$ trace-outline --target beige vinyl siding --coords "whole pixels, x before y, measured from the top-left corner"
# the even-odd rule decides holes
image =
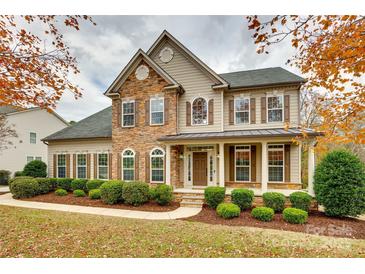
[[[291,182],[296,183],[301,183],[300,177],[300,157],[299,152],[300,154],[299,147],[300,146],[293,144],[291,144],[290,155],[290,176]]]
[[[224,130],[238,130],[251,129],[274,128],[284,128],[284,122],[276,123],[261,123],[261,97],[266,97],[266,92],[273,92],[273,90],[278,90],[278,94],[290,95],[290,122],[289,127],[297,127],[299,124],[299,113],[298,109],[299,101],[299,94],[298,90],[293,88],[289,89],[276,89],[270,88],[272,89],[252,90],[248,91],[244,91],[226,92],[224,98]],[[233,100],[235,96],[239,97],[241,93],[244,97],[251,98],[255,98],[256,112],[256,123],[254,124],[248,123],[250,124],[229,125],[229,100]],[[283,110],[283,116],[284,114],[284,108]]]
[[[152,59],[160,66],[180,84],[184,87],[185,93],[179,97],[178,104],[178,133],[197,132],[210,132],[221,131],[221,92],[212,90],[211,86],[215,84],[213,80],[208,77],[207,74],[200,69],[191,61],[169,42],[164,42],[154,51],[154,55],[152,55]],[[214,99],[214,123],[211,125],[196,125],[186,126],[186,100],[192,103],[193,99],[198,97],[202,97],[206,99],[208,104],[209,99]],[[166,46],[171,47],[174,52],[173,59],[167,63],[163,63],[158,56],[161,49]]]
[[[93,153],[112,152],[112,141],[79,141],[77,140],[72,142],[69,141],[65,142],[50,142],[48,146],[48,173],[50,177],[52,177],[54,168],[53,165],[53,154],[70,154],[70,174],[72,178],[73,172],[73,159],[72,154],[77,154],[82,153],[87,154],[91,154],[91,160],[90,175],[93,179],[94,171],[94,160]]]

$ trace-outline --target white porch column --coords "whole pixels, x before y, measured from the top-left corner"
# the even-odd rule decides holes
[[[312,144],[310,144],[308,150],[308,193],[313,196],[314,196],[313,179],[315,167],[315,163],[314,148]]]
[[[267,143],[268,142],[265,141],[261,142],[262,148],[262,157],[261,176],[261,190],[262,194],[266,192],[267,192],[268,178],[268,158],[267,147]]]
[[[219,143],[219,185],[220,187],[224,187],[225,185],[225,176],[224,153],[224,143]]]
[[[167,185],[171,185],[171,146],[172,145],[168,144],[166,146],[166,183]]]

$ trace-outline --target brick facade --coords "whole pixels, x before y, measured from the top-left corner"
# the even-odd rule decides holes
[[[146,174],[146,161],[149,157],[145,155],[150,153],[153,148],[159,147],[165,150],[165,146],[160,142],[156,141],[159,137],[170,134],[176,134],[177,130],[177,113],[176,109],[177,103],[177,94],[176,90],[162,90],[169,84],[145,62],[141,60],[141,63],[149,68],[149,76],[144,80],[138,80],[135,75],[135,71],[132,72],[126,80],[119,91],[121,98],[113,98],[112,103],[112,151],[113,155],[112,172],[112,179],[120,178],[120,168],[118,168],[118,157],[124,149],[131,148],[137,153],[136,162],[136,167],[138,170],[137,179],[143,181],[148,181]],[[164,125],[150,125],[146,121],[146,108],[145,104],[155,95],[164,96],[168,106],[165,110],[169,114],[165,114],[166,120]],[[135,122],[135,127],[126,128],[120,126],[120,117],[121,101],[130,99],[136,102],[135,109],[136,113]],[[177,152],[177,148],[171,147],[171,184],[176,185],[179,180],[179,158]]]

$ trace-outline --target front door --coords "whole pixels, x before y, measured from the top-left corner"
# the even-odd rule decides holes
[[[193,185],[196,186],[206,186],[207,184],[207,152],[194,152],[193,155]]]

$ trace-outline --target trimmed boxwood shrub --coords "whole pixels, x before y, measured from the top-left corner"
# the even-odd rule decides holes
[[[316,198],[319,204],[324,205],[325,214],[329,216],[343,217],[346,216],[357,216],[365,213],[365,170],[364,165],[358,157],[346,150],[336,150],[327,154],[317,166],[314,175],[314,189]]]
[[[24,179],[34,179],[33,177],[27,176],[21,176],[13,178],[8,181],[10,192],[12,191],[12,184],[16,181]]]
[[[123,199],[126,204],[130,204],[136,206],[142,205],[142,204],[146,203],[149,199],[149,186],[147,183],[135,181],[133,182],[125,182],[123,185]]]
[[[47,175],[47,164],[40,160],[33,160],[26,164],[23,170],[23,174],[24,176],[39,177],[46,177]]]
[[[241,210],[243,210],[248,209],[252,207],[252,203],[254,198],[254,193],[252,190],[246,189],[234,189],[231,193],[231,198],[233,203],[239,206]]]
[[[222,203],[217,206],[216,211],[218,215],[219,216],[225,219],[230,219],[235,217],[239,217],[240,213],[240,208],[238,205],[231,203]]]
[[[293,208],[297,208],[308,212],[311,204],[312,198],[312,196],[307,193],[299,191],[295,192],[294,191],[291,195],[290,193],[289,199]]]
[[[285,206],[285,199],[286,201],[285,195],[277,192],[267,192],[262,195],[265,207],[267,207],[271,208],[276,212],[282,212]]]
[[[73,179],[71,183],[71,189],[74,190],[78,190],[78,189],[86,191],[84,190],[86,190],[86,186],[87,180],[85,179]]]
[[[38,184],[36,180],[34,179],[20,179],[13,181],[11,185],[11,194],[12,192],[14,198],[18,199],[19,198],[27,198],[32,197],[38,194]]]
[[[152,193],[153,198],[152,199],[156,201],[159,205],[166,205],[170,203],[173,199],[173,196],[172,187],[165,184],[161,184],[154,188],[152,189],[154,189]],[[151,198],[151,191],[150,189],[150,195],[149,195]]]
[[[9,182],[11,172],[7,170],[0,170],[0,185],[8,185],[8,180]]]
[[[71,183],[74,180],[71,178],[57,178],[57,184],[56,188],[60,188],[64,189],[68,191],[71,191],[72,190]]]
[[[93,189],[97,189],[100,188],[103,183],[105,183],[105,181],[96,179],[92,180],[87,181],[86,186],[87,190],[89,191]]]
[[[308,214],[306,211],[296,208],[285,208],[283,212],[283,218],[286,222],[294,224],[303,224],[307,222]]]
[[[205,187],[204,194],[205,200],[208,206],[215,209],[218,205],[224,201],[225,195],[225,188],[223,187],[207,187],[206,189]]]
[[[36,194],[44,194],[48,193],[54,189],[53,183],[51,179],[49,178],[35,178],[38,184],[38,193]]]
[[[123,191],[123,181],[114,180],[112,181],[108,181],[103,183],[100,187],[100,193],[102,201],[107,204],[113,204],[124,201],[123,200],[123,195],[122,197]]]
[[[55,195],[60,196],[64,196],[68,195],[68,194],[67,190],[63,189],[59,188],[61,189],[57,189],[55,192]]]
[[[85,194],[84,190],[80,189],[77,189],[73,191],[73,195],[76,197],[84,197],[86,196],[86,192]]]
[[[251,216],[258,220],[267,222],[272,221],[272,220],[274,216],[274,211],[272,208],[266,207],[255,207],[251,212]]]
[[[90,199],[100,199],[101,197],[101,193],[100,189],[93,189],[89,191],[88,195]]]

